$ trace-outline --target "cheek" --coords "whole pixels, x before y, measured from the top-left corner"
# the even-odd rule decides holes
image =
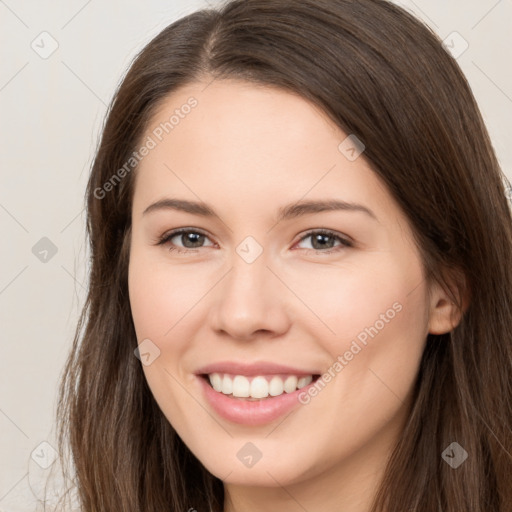
[[[295,291],[317,316],[309,315],[308,328],[312,330],[318,345],[330,357],[327,379],[334,384],[325,386],[337,395],[332,404],[350,405],[351,410],[366,414],[369,408],[389,406],[389,413],[394,409],[393,401],[399,404],[408,394],[416,376],[428,333],[428,314],[426,288],[421,264],[414,254],[408,254],[401,258],[381,257],[379,261],[360,267],[329,268],[315,274],[313,279],[295,278]]]
[[[337,334],[332,334],[321,324],[316,338],[319,348],[329,355],[330,365],[325,370],[325,384],[301,396],[305,417],[324,418],[316,424],[316,438],[326,440],[321,442],[325,465],[334,464],[341,457],[348,456],[372,440],[389,434],[404,417],[407,402],[413,387],[426,340],[428,319],[425,303],[425,290],[420,265],[414,268],[391,264],[374,273],[343,275],[344,279],[327,279],[318,282],[307,297],[310,307],[321,313],[321,319]],[[291,438],[301,435],[302,424],[290,424],[287,434]],[[318,447],[313,444],[303,448],[313,457]],[[330,285],[330,292],[321,294],[321,284]]]
[[[300,302],[307,306],[312,314],[297,316],[294,321],[317,331],[315,338],[328,346],[331,354],[340,354],[339,350],[347,349],[353,339],[358,338],[362,342],[386,331],[395,334],[414,331],[426,335],[426,299],[422,265],[415,254],[404,251],[400,253],[384,253],[354,254],[334,264],[304,265],[291,266],[280,268],[282,278],[298,298],[296,312],[304,313],[305,309]]]
[[[188,269],[167,265],[160,257],[160,261],[155,261],[148,256],[134,252],[133,256],[130,261],[129,274],[129,292],[131,309],[138,340],[146,338],[161,340],[167,337],[174,337],[174,332],[179,330],[181,319],[185,320],[186,315],[205,294],[208,288],[204,280],[198,272],[192,272]]]
[[[150,340],[153,344],[150,349],[152,359],[150,364],[141,366],[153,396],[161,410],[176,430],[185,431],[191,427],[186,420],[191,414],[190,397],[183,389],[183,384],[189,377],[183,367],[184,356],[189,348],[190,335],[187,331],[190,327],[190,322],[197,310],[194,306],[205,292],[200,279],[191,279],[191,272],[181,272],[176,268],[154,260],[149,253],[135,249],[131,254],[128,278],[130,303],[138,344]]]
[[[204,317],[208,309],[205,297],[218,278],[218,272],[200,266],[182,265],[171,264],[159,255],[135,247],[131,254],[128,278],[130,305],[138,343],[149,340],[156,345],[155,351],[158,355],[150,365],[143,365],[144,373],[155,398],[164,412],[172,412],[173,424],[180,421],[187,411],[183,409],[183,404],[190,402],[189,396],[183,393],[182,385],[190,381],[191,361],[187,357],[193,349],[195,343],[193,334],[203,325]]]

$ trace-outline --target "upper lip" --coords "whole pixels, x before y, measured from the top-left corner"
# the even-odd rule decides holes
[[[234,375],[254,376],[263,375],[286,374],[299,376],[318,375],[320,372],[301,369],[275,363],[262,361],[255,363],[247,363],[227,361],[222,361],[209,364],[199,368],[195,373],[199,375],[218,373],[226,373]]]

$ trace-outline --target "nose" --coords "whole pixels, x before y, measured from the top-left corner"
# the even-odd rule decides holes
[[[234,339],[248,341],[263,337],[276,337],[286,332],[290,328],[289,305],[289,293],[269,267],[264,253],[250,264],[245,261],[235,253],[232,260],[232,266],[230,270],[216,287],[213,304],[210,313],[211,327],[219,334],[226,335]]]

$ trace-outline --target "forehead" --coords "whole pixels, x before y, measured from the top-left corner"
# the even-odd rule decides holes
[[[216,80],[209,84],[195,83],[182,88],[169,95],[159,107],[149,124],[148,133],[153,133],[157,143],[170,146],[190,146],[192,142],[203,150],[187,156],[195,158],[202,156],[207,159],[209,155],[222,156],[224,167],[232,160],[249,163],[254,160],[264,162],[266,157],[275,160],[285,155],[289,161],[295,155],[298,160],[304,153],[325,152],[327,157],[336,153],[338,140],[344,135],[318,107],[300,96],[281,89],[232,80]]]
[[[152,147],[141,160],[136,173],[134,209],[140,209],[149,201],[158,199],[166,193],[212,202],[210,198],[225,205],[229,204],[254,212],[267,207],[273,202],[285,203],[302,198],[313,199],[323,198],[326,194],[345,200],[370,202],[376,207],[389,208],[390,197],[385,188],[362,154],[359,158],[347,158],[346,149],[352,139],[337,126],[315,105],[298,95],[279,89],[240,81],[216,80],[210,83],[192,83],[170,94],[159,107],[148,125],[144,138]]]

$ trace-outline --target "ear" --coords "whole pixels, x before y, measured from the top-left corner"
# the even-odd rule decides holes
[[[445,287],[435,280],[431,285],[429,295],[429,334],[444,334],[450,332],[458,326],[464,313],[467,309],[469,305],[469,291],[467,287],[465,278],[462,273],[458,272],[445,281]]]

